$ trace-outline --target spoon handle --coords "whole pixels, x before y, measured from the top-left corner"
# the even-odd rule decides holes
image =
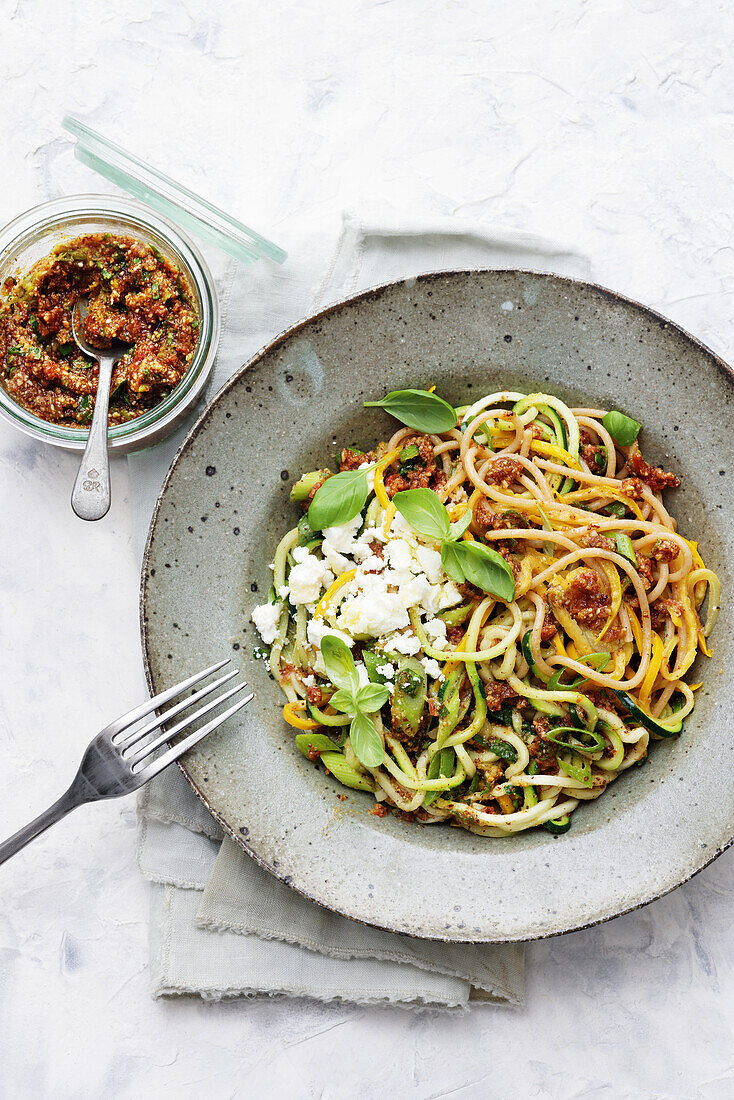
[[[72,492],[71,501],[73,510],[79,518],[90,521],[103,518],[109,510],[111,500],[108,443],[108,413],[112,372],[115,360],[110,356],[99,356],[99,379],[93,417],[85,450]]]

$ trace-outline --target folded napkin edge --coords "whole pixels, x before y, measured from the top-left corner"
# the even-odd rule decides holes
[[[274,940],[288,943],[312,952],[338,959],[371,959],[413,966],[417,969],[465,981],[473,988],[481,991],[507,1007],[522,1007],[523,1000],[500,979],[491,986],[484,984],[469,972],[453,968],[430,965],[427,961],[413,955],[376,947],[343,949],[331,946],[328,950],[314,941],[272,929],[250,926],[243,923],[233,924],[206,918],[196,919],[196,926],[204,931],[255,936],[263,941]],[[475,946],[471,944],[458,944],[456,946]]]

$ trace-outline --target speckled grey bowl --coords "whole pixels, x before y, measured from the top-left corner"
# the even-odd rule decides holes
[[[224,388],[196,423],[171,467],[154,515],[143,569],[142,600],[143,644],[151,690],[157,691],[232,650],[256,693],[255,702],[186,757],[185,775],[214,816],[240,845],[283,881],[323,905],[376,926],[424,937],[461,941],[522,940],[564,932],[612,917],[652,900],[686,880],[728,846],[734,833],[732,642],[732,573],[734,530],[729,483],[734,382],[731,370],[693,338],[649,310],[593,285],[522,271],[475,271],[429,275],[373,290],[331,308],[277,338]],[[573,404],[621,408],[643,422],[645,454],[681,474],[684,486],[668,499],[685,535],[698,539],[707,562],[721,574],[725,594],[711,661],[700,660],[694,674],[704,684],[681,738],[656,744],[648,766],[631,769],[598,800],[577,810],[570,833],[556,839],[542,829],[495,841],[446,826],[421,827],[370,815],[371,795],[345,790],[299,754],[281,717],[282,695],[251,651],[257,640],[248,616],[270,587],[269,565],[277,539],[296,519],[288,498],[290,480],[302,470],[329,463],[340,441],[370,445],[394,431],[395,421],[361,403],[393,388],[432,384],[457,405],[494,389],[552,390]]]

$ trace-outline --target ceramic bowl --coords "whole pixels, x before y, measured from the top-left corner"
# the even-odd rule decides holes
[[[185,758],[187,780],[225,830],[268,870],[314,901],[363,922],[416,936],[459,941],[518,941],[578,929],[642,905],[687,880],[730,844],[734,831],[734,708],[732,671],[734,526],[730,490],[734,380],[731,370],[705,347],[660,315],[595,285],[525,271],[472,271],[434,274],[382,287],[338,304],[280,336],[235,376],[197,421],[168,474],[151,526],[142,580],[142,635],[151,691],[159,690],[231,651],[257,694],[254,703]],[[282,696],[263,663],[251,657],[257,639],[249,615],[271,584],[268,566],[278,539],[295,521],[288,486],[301,471],[328,464],[341,440],[368,447],[394,432],[395,421],[361,403],[396,388],[431,385],[458,406],[492,390],[552,391],[573,405],[618,407],[642,422],[645,455],[680,474],[683,485],[667,498],[684,534],[699,541],[705,559],[721,576],[725,594],[710,660],[699,659],[692,677],[704,683],[681,737],[655,744],[648,765],[625,772],[601,798],[578,808],[570,832],[558,838],[541,829],[493,840],[445,826],[422,827],[368,814],[373,797],[343,788],[300,755],[281,716]]]

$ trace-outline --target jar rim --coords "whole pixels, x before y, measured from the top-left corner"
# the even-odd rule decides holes
[[[75,221],[107,219],[125,225],[142,235],[157,237],[181,262],[197,297],[200,313],[199,337],[190,363],[181,381],[162,401],[138,417],[108,429],[110,450],[144,444],[150,435],[153,443],[175,427],[184,409],[188,409],[200,394],[211,374],[220,334],[220,312],[215,282],[207,263],[198,247],[178,225],[137,200],[98,194],[79,194],[44,202],[23,212],[0,229],[0,269],[32,240],[63,231],[66,224],[72,229]],[[37,439],[76,450],[84,449],[90,429],[68,427],[43,420],[21,406],[0,385],[0,414],[23,431]]]

